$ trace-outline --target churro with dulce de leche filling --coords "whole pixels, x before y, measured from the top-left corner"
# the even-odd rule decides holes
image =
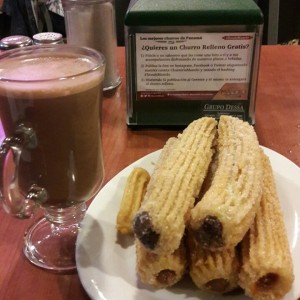
[[[191,123],[181,134],[168,140],[162,150],[150,177],[146,170],[137,168],[129,175],[117,221],[117,228],[120,233],[129,234],[134,232],[136,255],[136,271],[141,282],[159,289],[171,287],[182,279],[184,275],[188,275],[196,286],[202,291],[209,291],[220,294],[242,292],[256,300],[280,300],[291,289],[294,280],[292,260],[270,161],[259,145],[255,131],[250,124],[232,116],[221,116],[219,122],[211,118],[201,118]]]
[[[239,277],[239,282],[242,288],[244,288],[246,294],[256,300],[280,300],[291,288],[294,280],[292,260],[281,208],[277,193],[271,165],[269,160],[263,153],[264,167],[263,194],[259,209],[249,231],[242,242],[242,268]]]
[[[235,247],[242,239],[248,230],[253,221],[261,198],[263,173],[262,162],[259,145],[256,134],[252,126],[248,123],[236,118],[228,116],[221,116],[218,126],[217,154],[218,158],[217,166],[212,181],[211,185],[202,198],[191,211],[190,226],[194,232],[194,236],[203,247],[211,251]]]
[[[183,241],[181,243],[178,249],[171,253],[160,255],[152,252],[147,249],[141,244],[139,240],[136,240],[136,244],[137,272],[141,281],[146,284],[148,284],[156,288],[166,288],[171,286],[181,280],[183,276],[186,272],[187,265],[186,252],[186,248]]]
[[[212,118],[202,118],[193,122],[172,142],[173,146],[168,148],[168,155],[164,155],[164,159],[159,161],[152,175],[143,201],[140,209],[134,218],[133,229],[136,237],[144,247],[160,255],[173,253],[180,245],[185,229],[191,208],[194,206],[195,199],[198,195],[207,172],[214,151],[213,144],[215,138],[217,121]]]
[[[190,230],[188,234],[189,275],[194,283],[199,289],[216,292],[223,294],[234,290],[238,288],[238,277],[240,266],[240,262],[236,248],[230,248],[219,251],[211,251],[203,248],[195,238]]]

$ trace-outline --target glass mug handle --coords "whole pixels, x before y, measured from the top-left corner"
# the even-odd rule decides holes
[[[40,204],[44,202],[47,198],[47,193],[45,189],[34,184],[30,188],[26,196],[21,195],[18,184],[18,170],[22,149],[26,148],[29,149],[34,149],[37,145],[37,141],[35,133],[33,129],[25,126],[24,124],[20,124],[17,129],[14,135],[5,138],[0,147],[0,198],[1,198],[4,210],[11,215],[20,218],[28,218],[32,216],[35,209]],[[11,150],[13,163],[12,168],[12,175],[8,182],[3,183],[9,178],[8,173],[5,167],[6,157]]]

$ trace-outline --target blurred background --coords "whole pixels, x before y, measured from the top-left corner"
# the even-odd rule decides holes
[[[63,13],[61,7],[60,0],[0,0],[0,38],[10,35],[14,35],[18,34],[25,35],[32,37],[35,33],[47,31],[53,31],[61,33],[65,36],[65,29]],[[263,38],[263,44],[278,44],[297,43],[300,38],[300,0],[254,0],[263,12],[265,20]],[[115,0],[116,24],[117,32],[118,46],[124,46],[124,17],[129,4],[130,0]]]

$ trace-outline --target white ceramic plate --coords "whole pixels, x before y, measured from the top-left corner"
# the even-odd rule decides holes
[[[135,270],[135,250],[132,237],[118,237],[115,227],[116,218],[119,208],[126,180],[133,168],[139,166],[144,168],[151,172],[160,152],[156,151],[140,159],[123,170],[104,186],[89,207],[82,224],[82,228],[79,234],[76,251],[76,259],[79,276],[83,286],[91,298],[95,300],[179,300],[185,299],[194,300],[209,300],[213,299],[222,300],[229,298],[206,293],[200,293],[189,279],[183,280],[172,288],[157,290],[144,285],[138,280]],[[283,156],[267,148],[263,148],[265,152],[270,158],[275,175],[278,191],[282,206],[295,269],[295,279],[293,288],[284,300],[294,300],[300,298],[300,241],[299,237],[300,229],[300,168]],[[238,296],[230,296],[230,299],[242,300],[248,298],[242,294]]]

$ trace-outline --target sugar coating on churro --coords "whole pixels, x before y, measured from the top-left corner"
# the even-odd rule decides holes
[[[207,172],[214,150],[212,146],[215,137],[217,121],[212,118],[202,118],[192,122],[174,141],[174,137],[166,146],[166,153],[163,148],[163,154],[164,159],[160,159],[151,177],[144,200],[141,207],[134,220],[134,231],[136,236],[144,247],[158,254],[168,254],[178,249],[183,236],[190,210],[193,206]],[[172,147],[167,146],[171,143]]]
[[[221,116],[218,126],[218,133],[217,152],[218,160],[216,169],[210,187],[203,197],[191,211],[190,227],[193,229],[199,242],[207,249],[214,250],[225,248],[233,248],[240,242],[252,223],[261,197],[263,172],[262,163],[259,145],[256,134],[252,126],[248,123],[233,117],[227,116]]]
[[[129,200],[128,209],[134,210],[133,228],[135,235],[135,239],[138,277],[142,282],[157,288],[166,288],[175,284],[188,272],[192,280],[199,289],[222,293],[230,292],[241,286],[246,294],[256,300],[279,300],[291,289],[294,279],[292,261],[282,215],[270,162],[259,146],[256,134],[251,125],[236,118],[222,115],[216,131],[216,120],[209,118],[202,118],[192,123],[176,138],[170,138],[164,146],[147,186],[147,190],[140,208],[137,213]],[[141,185],[135,180],[131,180],[131,187],[135,186],[136,192],[140,195]],[[133,215],[124,210],[124,214],[132,220]]]
[[[132,226],[133,219],[140,206],[146,191],[146,188],[150,178],[148,171],[140,167],[135,167],[131,172],[127,179],[122,199],[119,211],[117,217],[116,229],[122,234],[128,234],[133,233]]]
[[[186,272],[187,263],[186,258],[186,250],[184,244],[185,243],[181,243],[179,248],[172,253],[168,254],[159,255],[152,252],[147,249],[137,240],[136,241],[137,270],[140,280],[144,283],[151,285],[157,288],[164,288],[169,287],[181,280],[183,276]]]
[[[292,260],[281,208],[277,193],[271,165],[269,159],[263,154],[264,169],[263,192],[261,202],[254,221],[242,243],[242,268],[239,276],[240,278],[239,283],[245,290],[246,294],[258,300],[281,299],[291,288],[294,280]]]

